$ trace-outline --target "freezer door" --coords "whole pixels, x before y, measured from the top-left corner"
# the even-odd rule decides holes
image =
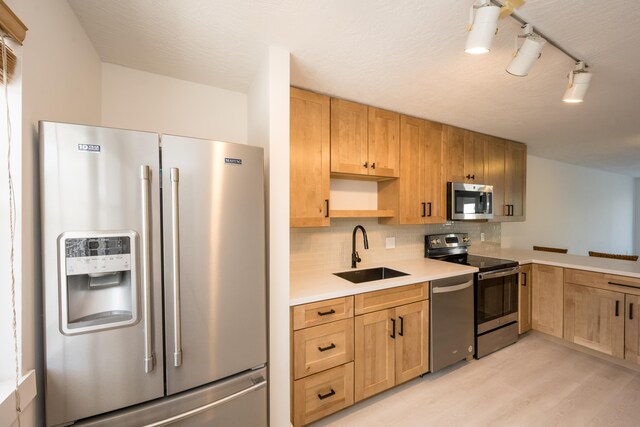
[[[45,380],[46,426],[57,425],[143,402],[163,396],[164,374],[163,370],[160,244],[159,140],[157,134],[40,121],[41,204],[43,280],[45,327]],[[147,180],[142,179],[142,166],[148,166]],[[147,211],[148,215],[144,222],[142,213]],[[150,262],[143,262],[145,254]],[[148,278],[148,289],[143,285]]]
[[[167,391],[171,394],[214,381],[266,363],[265,227],[263,185],[263,150],[257,147],[173,136],[162,136],[164,273]]]
[[[261,369],[240,374],[216,383],[120,411],[86,420],[75,425],[79,427],[159,427],[163,426],[182,427],[227,427],[232,426],[267,427],[267,394],[266,369]]]

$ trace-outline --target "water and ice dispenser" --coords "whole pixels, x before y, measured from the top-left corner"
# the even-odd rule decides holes
[[[90,332],[135,324],[138,320],[138,301],[136,233],[131,231],[116,233],[107,233],[69,232],[61,234],[59,242],[61,309],[61,332],[68,335]]]

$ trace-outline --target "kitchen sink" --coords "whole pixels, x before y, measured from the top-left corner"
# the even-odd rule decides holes
[[[355,270],[337,273],[332,273],[335,275],[353,283],[361,283],[386,279],[409,275],[403,272],[384,267],[377,267],[379,268],[374,268],[359,270]]]

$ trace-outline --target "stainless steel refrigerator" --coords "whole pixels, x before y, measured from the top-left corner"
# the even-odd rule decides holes
[[[46,425],[139,426],[143,425],[216,426],[267,426],[265,238],[263,182],[263,149],[250,146],[145,132],[40,121],[41,203],[44,311],[45,319],[45,389]]]

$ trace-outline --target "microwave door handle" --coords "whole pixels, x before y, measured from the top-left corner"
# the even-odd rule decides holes
[[[141,190],[142,196],[142,267],[143,295],[144,338],[144,367],[145,373],[151,373],[154,369],[154,354],[152,346],[151,329],[151,286],[150,233],[150,193],[150,169],[148,165],[142,165],[140,171]]]
[[[173,291],[174,295],[173,306],[174,316],[173,320],[174,332],[174,368],[182,365],[181,327],[181,315],[180,310],[181,306],[180,287],[180,239],[179,216],[179,168],[171,168],[170,175],[172,194],[172,230],[173,252],[172,262],[173,270]]]

